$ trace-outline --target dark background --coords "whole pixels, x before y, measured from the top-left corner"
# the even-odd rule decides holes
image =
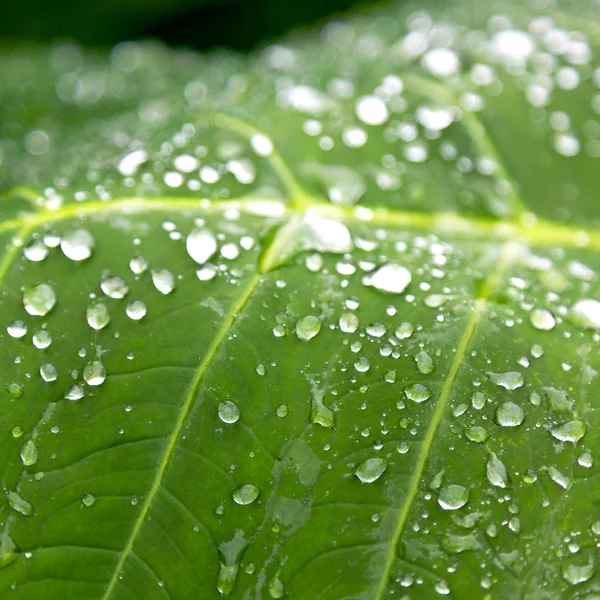
[[[58,39],[75,40],[85,45],[102,46],[112,45],[120,41],[150,38],[160,39],[169,44],[205,49],[217,46],[248,50],[281,36],[287,31],[325,18],[333,13],[373,2],[373,0],[56,0],[0,0],[0,43],[9,44],[18,40],[48,41]]]

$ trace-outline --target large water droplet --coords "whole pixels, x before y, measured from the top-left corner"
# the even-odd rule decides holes
[[[356,477],[363,483],[370,483],[375,481],[384,473],[387,468],[388,463],[384,458],[378,457],[365,460],[358,465],[355,471]]]
[[[235,503],[239,505],[247,505],[253,503],[258,497],[260,493],[259,489],[256,485],[252,484],[244,484],[237,488],[233,493],[232,497]]]
[[[133,320],[137,321],[141,319],[146,315],[147,311],[145,304],[141,301],[136,300],[127,305],[126,309],[126,313],[129,318]]]
[[[504,427],[515,427],[521,425],[524,419],[524,412],[521,407],[511,402],[506,402],[499,406],[496,412],[496,419],[498,424]]]
[[[303,341],[308,341],[315,337],[321,331],[321,322],[319,318],[313,315],[309,315],[302,318],[297,321],[295,330],[298,338]]]
[[[27,289],[24,293],[23,298],[23,302],[25,309],[30,315],[37,316],[44,316],[48,314],[56,304],[56,295],[53,288],[47,284],[40,284],[40,285]]]
[[[24,466],[31,466],[35,465],[38,459],[38,451],[35,442],[32,440],[28,440],[22,447],[20,451],[20,457]]]
[[[574,420],[566,423],[561,426],[551,430],[552,437],[564,442],[570,442],[575,443],[582,439],[586,431],[586,427],[584,423],[578,420]]]
[[[395,332],[395,337],[401,340],[406,339],[411,337],[414,331],[414,327],[411,323],[403,322],[398,327]]]
[[[414,357],[415,362],[420,373],[425,374],[430,374],[434,372],[436,368],[435,363],[433,359],[426,351],[422,350]]]
[[[84,391],[82,386],[78,384],[72,386],[66,390],[64,395],[65,399],[72,401],[77,401],[84,397]]]
[[[23,250],[25,258],[30,261],[35,262],[41,262],[48,256],[49,250],[48,246],[41,240],[33,240],[29,245],[25,246]]]
[[[193,260],[199,264],[205,264],[214,255],[217,250],[217,241],[212,232],[207,229],[199,228],[195,228],[188,236],[186,240],[186,248],[189,255]]]
[[[285,593],[285,589],[283,584],[277,575],[275,576],[269,584],[268,590],[270,595],[273,599],[280,599],[284,597]]]
[[[34,346],[38,349],[45,349],[49,347],[52,343],[52,339],[51,335],[48,331],[44,330],[36,331],[32,337]]]
[[[356,332],[359,326],[359,319],[356,314],[349,312],[344,312],[340,317],[339,321],[340,331],[347,333],[352,333]]]
[[[110,315],[107,306],[101,302],[96,302],[88,307],[86,311],[86,318],[89,326],[96,330],[101,330],[109,324],[110,320]]]
[[[24,516],[31,516],[33,513],[33,507],[30,503],[25,500],[16,492],[11,491],[7,493],[7,498],[9,506],[14,510],[18,512]]]
[[[476,443],[484,443],[488,439],[490,434],[485,428],[478,426],[474,426],[469,428],[465,431],[466,438]]]
[[[571,307],[569,315],[571,320],[575,323],[587,328],[594,329],[600,329],[600,302],[596,300],[586,299],[577,302]]]
[[[364,283],[386,293],[399,294],[403,292],[411,282],[412,277],[410,271],[403,266],[393,263],[388,263],[378,268],[374,273],[365,276],[363,280]]]
[[[238,407],[233,401],[228,401],[219,404],[218,411],[219,418],[225,423],[232,424],[238,421],[240,416],[240,411]]]
[[[457,484],[451,484],[443,487],[440,491],[438,498],[439,505],[445,510],[456,510],[466,505],[469,499],[470,494],[468,489],[461,485]]]
[[[67,258],[74,261],[80,261],[88,259],[91,255],[94,247],[94,240],[91,234],[87,230],[79,229],[67,233],[62,239],[60,245],[62,251]]]
[[[534,328],[541,330],[551,330],[555,327],[556,321],[554,317],[551,312],[545,309],[536,309],[531,312],[530,317],[530,321]]]
[[[100,286],[103,292],[109,297],[115,299],[121,299],[125,297],[128,292],[128,286],[126,282],[122,278],[115,276],[111,277],[108,277],[102,280]]]
[[[580,565],[572,564],[563,566],[562,572],[565,580],[572,585],[576,585],[587,581],[592,578],[596,571],[596,567],[592,558],[590,562],[584,565]]]
[[[40,375],[45,382],[54,382],[57,378],[57,371],[54,365],[47,363],[40,366]]]
[[[105,382],[106,376],[106,370],[102,363],[96,360],[89,363],[84,367],[83,374],[84,381],[90,386],[98,386]]]
[[[425,386],[417,383],[418,384],[413,384],[405,388],[404,392],[407,398],[415,402],[420,403],[424,402],[431,397],[431,393],[429,389]]]

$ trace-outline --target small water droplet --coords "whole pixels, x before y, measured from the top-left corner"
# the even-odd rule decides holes
[[[152,280],[157,290],[162,294],[166,295],[172,292],[175,286],[175,276],[169,271],[165,269],[157,271],[152,271]]]
[[[30,244],[24,247],[23,252],[26,259],[32,262],[40,262],[44,260],[48,256],[49,250],[48,246],[41,240],[33,240]]]
[[[407,322],[402,322],[398,327],[395,332],[395,337],[401,340],[409,338],[413,335],[414,330],[414,326],[412,324]]]
[[[84,506],[88,508],[92,506],[93,506],[96,501],[96,497],[89,493],[82,497],[81,501]]]
[[[498,386],[508,390],[513,391],[523,386],[524,384],[524,380],[523,375],[519,372],[506,372],[504,373],[488,373],[492,382]]]
[[[465,432],[467,439],[476,443],[484,443],[488,439],[490,434],[485,428],[479,426],[475,426],[467,429]]]
[[[81,385],[76,384],[67,389],[64,395],[65,399],[72,401],[76,401],[81,399],[84,395],[84,391]]]
[[[234,502],[239,505],[247,505],[253,503],[258,497],[260,493],[259,489],[256,485],[252,484],[245,484],[240,486],[234,490],[232,497]]]
[[[276,413],[278,417],[283,418],[287,416],[289,411],[288,406],[285,404],[280,404],[276,409]]]
[[[24,387],[22,384],[15,382],[11,382],[5,385],[9,395],[13,399],[19,399],[23,396],[24,392]]]
[[[35,316],[44,316],[48,314],[56,304],[56,295],[54,290],[49,284],[41,284],[27,289],[23,296],[23,301],[24,307],[28,314]]]
[[[502,488],[507,487],[509,480],[507,471],[505,466],[495,453],[491,452],[488,460],[486,469],[488,481],[494,486]]]
[[[131,270],[134,274],[139,275],[143,273],[147,270],[148,266],[148,261],[144,257],[140,256],[136,256],[130,260],[129,265]]]
[[[376,457],[365,460],[358,465],[355,471],[356,477],[363,483],[371,483],[377,480],[386,470],[388,465],[386,460],[380,457]]]
[[[86,318],[89,325],[91,327],[95,330],[101,330],[109,324],[110,320],[110,315],[107,306],[101,302],[95,302],[86,309]]]
[[[27,332],[27,326],[23,321],[19,320],[15,320],[10,323],[7,327],[7,331],[10,336],[16,339],[19,339],[25,336]]]
[[[359,319],[356,314],[350,312],[346,312],[341,315],[339,322],[339,326],[341,331],[347,333],[352,333],[356,332],[359,326]]]

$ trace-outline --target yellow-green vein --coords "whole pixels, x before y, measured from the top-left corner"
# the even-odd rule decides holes
[[[477,328],[481,317],[485,310],[489,299],[497,288],[503,275],[516,256],[518,245],[513,242],[507,242],[504,246],[501,257],[495,269],[488,278],[474,306],[441,389],[434,412],[422,443],[416,466],[412,475],[411,483],[403,503],[399,508],[396,526],[391,537],[385,562],[375,595],[373,600],[381,600],[387,586],[396,554],[396,549],[405,527],[411,507],[418,492],[422,475],[426,466],[436,433],[443,416],[461,366]]]

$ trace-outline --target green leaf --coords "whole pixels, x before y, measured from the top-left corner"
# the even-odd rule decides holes
[[[149,44],[129,44],[106,56],[65,47],[6,52],[0,62],[0,177],[4,187],[0,228],[1,401],[0,596],[22,600],[83,599],[340,598],[592,598],[598,594],[600,392],[600,225],[597,205],[600,99],[598,3],[563,3],[560,10],[456,1],[451,6],[395,5],[327,25],[318,33],[277,44],[250,58],[228,55],[202,56]]]

